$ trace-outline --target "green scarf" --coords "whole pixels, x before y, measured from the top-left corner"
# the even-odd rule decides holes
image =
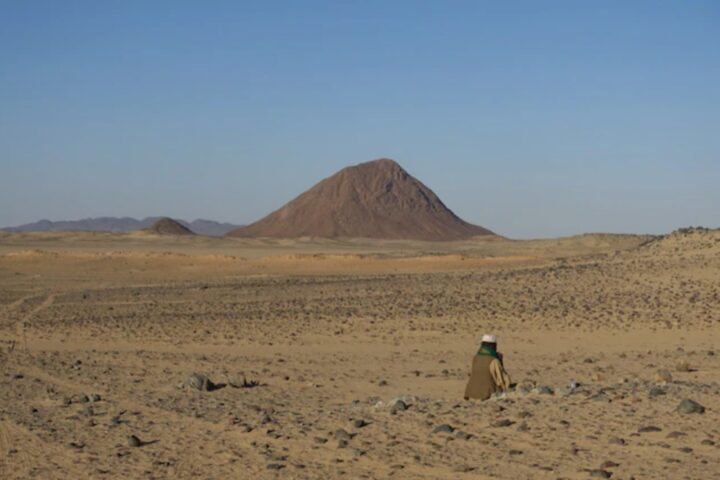
[[[491,356],[497,359],[502,363],[502,361],[499,356],[496,350],[492,346],[486,345],[482,345],[479,350],[478,349],[477,355],[484,355]]]

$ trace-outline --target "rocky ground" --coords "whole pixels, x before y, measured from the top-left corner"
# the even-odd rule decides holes
[[[573,254],[560,254],[553,243],[492,245],[496,261],[479,258],[464,246],[461,257],[447,257],[450,252],[362,257],[287,257],[249,261],[240,246],[236,257],[193,255],[192,246],[176,254],[129,254],[110,241],[102,256],[13,250],[0,257],[0,478],[562,478],[717,478],[720,464],[720,233],[692,229],[661,238],[639,238],[609,247],[607,239]],[[486,402],[463,402],[462,393],[479,336],[488,330],[498,334],[515,390]]]

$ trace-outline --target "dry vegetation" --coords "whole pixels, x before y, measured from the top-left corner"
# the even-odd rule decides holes
[[[513,242],[501,240],[449,243],[165,238],[144,234],[0,234],[0,478],[386,478],[590,478],[717,478],[720,458],[720,362],[715,347],[720,337],[720,231],[689,230],[662,237],[591,235],[555,240]],[[498,332],[510,374],[522,387],[551,386],[555,394],[515,392],[507,398],[480,403],[462,402],[461,395],[480,333]],[[675,407],[686,397],[704,405],[705,413],[682,414]],[[208,376],[216,386],[199,390],[186,383],[194,371]],[[403,395],[409,409],[390,409],[387,402]],[[572,391],[562,388],[573,380],[580,384]],[[454,431],[432,433],[445,423]]]

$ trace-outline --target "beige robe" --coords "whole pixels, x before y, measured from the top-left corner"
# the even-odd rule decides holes
[[[499,360],[487,355],[475,355],[472,362],[472,366],[471,375],[466,387],[464,397],[470,399],[478,399],[483,400],[487,399],[494,393],[498,391],[504,391],[510,388],[510,378]]]

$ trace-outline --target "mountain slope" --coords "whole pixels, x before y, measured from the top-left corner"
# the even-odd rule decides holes
[[[395,161],[388,159],[380,159],[346,168],[319,183],[281,208],[255,223],[232,231],[227,235],[241,237],[271,237],[294,238],[306,236],[331,238],[351,237],[393,239],[440,240],[459,240],[493,233],[485,228],[467,223],[458,217],[425,185],[410,175]]]

